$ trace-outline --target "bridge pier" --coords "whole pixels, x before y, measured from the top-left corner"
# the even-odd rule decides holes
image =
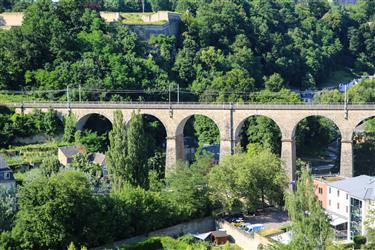
[[[343,176],[348,177],[352,177],[353,175],[353,141],[351,140],[341,140],[341,148],[340,167],[340,175]]]
[[[293,138],[284,138],[282,139],[281,152],[281,158],[284,164],[284,167],[286,171],[288,178],[290,182],[295,180],[296,178],[296,150],[295,139]]]
[[[232,153],[232,144],[231,146],[232,142],[231,139],[224,138],[220,140],[220,160],[221,160],[227,155],[231,155]]]
[[[183,134],[178,134],[180,135],[172,136],[168,136],[166,139],[166,166],[165,171],[166,175],[170,172],[175,165],[178,160],[183,160],[184,158],[184,138]]]

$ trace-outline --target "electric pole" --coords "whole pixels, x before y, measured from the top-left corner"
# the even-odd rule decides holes
[[[81,85],[79,83],[79,102],[81,102]]]
[[[345,92],[344,99],[344,108],[345,116],[344,114],[345,119],[348,119],[348,110],[347,105],[348,101],[347,90],[347,84],[345,84],[344,87]]]
[[[180,101],[180,91],[179,84],[177,84],[177,103],[181,102]]]
[[[146,12],[145,11],[145,4],[144,0],[141,0],[142,8],[142,13]]]

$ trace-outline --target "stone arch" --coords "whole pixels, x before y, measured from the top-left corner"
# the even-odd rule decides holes
[[[282,135],[282,128],[277,121],[277,120],[270,116],[265,114],[251,114],[241,120],[234,129],[234,138],[236,142],[238,142],[241,131],[245,123],[249,118],[259,116],[267,118],[276,124]]]
[[[162,116],[154,112],[151,112],[147,110],[135,110],[128,113],[124,114],[125,123],[128,125],[131,119],[131,116],[133,112],[137,114],[138,113],[143,116],[149,116],[154,118],[160,122],[163,126],[168,136],[169,127],[171,127],[167,125],[169,125],[169,122],[165,121],[162,117]]]
[[[208,118],[214,122],[217,127],[218,127],[220,136],[223,134],[221,130],[221,122],[217,120],[215,116],[212,116],[203,112],[196,112],[186,115],[182,118],[175,124],[177,124],[175,133],[176,135],[180,135],[183,134],[184,129],[187,122],[190,118],[196,115],[199,115],[204,116]]]
[[[293,127],[292,134],[293,141],[295,141],[296,135],[296,131],[299,124],[305,119],[312,117],[317,117],[327,119],[332,125],[333,123],[333,128],[337,129],[338,133],[338,138],[342,139],[337,142],[336,146],[338,151],[332,149],[332,150],[327,158],[323,158],[318,160],[316,157],[310,160],[312,167],[319,166],[319,168],[313,169],[313,173],[318,174],[323,174],[334,173],[338,170],[341,175],[344,172],[342,166],[343,168],[342,157],[342,142],[345,135],[345,128],[342,124],[340,120],[325,114],[317,113],[306,115],[302,116],[304,117],[299,117]],[[296,146],[296,157],[299,150],[298,150]],[[306,155],[300,155],[303,159]],[[332,165],[335,161],[335,163],[332,167]],[[330,148],[328,146],[327,150]]]
[[[90,116],[95,115],[99,115],[105,117],[112,125],[113,123],[113,118],[109,116],[105,113],[97,112],[91,112],[86,114],[85,114],[81,116],[77,116],[76,129],[78,130],[82,130]]]
[[[375,155],[371,152],[374,152],[375,148],[374,142],[375,136],[373,133],[369,133],[369,134],[365,132],[365,126],[366,122],[370,120],[375,119],[375,115],[368,115],[359,120],[361,121],[356,121],[355,125],[351,132],[352,145],[353,163],[353,176],[364,175],[368,175],[372,176],[375,174],[375,170],[373,166],[373,162],[375,161]],[[359,133],[356,133],[357,128],[359,128]]]
[[[180,154],[180,158],[185,160],[185,156],[181,154],[185,154],[184,135],[184,129],[188,121],[188,120],[197,115],[205,117],[209,119],[215,124],[218,129],[219,133],[219,148],[220,152],[219,155],[221,155],[222,143],[223,138],[222,125],[220,122],[218,122],[216,118],[208,114],[197,112],[192,112],[194,113],[184,115],[176,124],[177,124],[175,132],[175,136],[177,140],[178,140],[180,144],[180,148],[179,151],[183,151],[178,154]]]
[[[371,114],[373,115],[367,115],[354,122],[354,125],[350,132],[350,137],[348,138],[353,138],[355,129],[363,123],[364,123],[369,120],[374,118],[375,120],[375,114]]]
[[[340,126],[341,124],[336,121],[337,120],[332,117],[328,116],[324,114],[320,114],[319,113],[315,114],[311,114],[302,116],[304,117],[299,117],[293,125],[293,130],[292,128],[291,134],[292,138],[295,138],[295,134],[297,127],[301,121],[307,118],[312,117],[320,117],[325,118],[331,121],[338,129],[340,133],[341,138],[343,138],[345,134],[345,133],[344,129]]]

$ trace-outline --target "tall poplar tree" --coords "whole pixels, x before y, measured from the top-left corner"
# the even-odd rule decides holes
[[[286,206],[292,223],[291,225],[293,236],[290,245],[293,249],[308,250],[322,250],[327,249],[327,246],[330,241],[332,234],[332,230],[330,226],[329,219],[320,204],[314,192],[313,180],[309,171],[305,168],[303,168],[299,179],[297,183],[297,190],[291,193],[287,193],[286,198]]]
[[[114,112],[114,118],[113,127],[109,134],[109,145],[108,150],[106,154],[106,163],[109,173],[113,175],[114,182],[120,184],[126,181],[131,181],[132,171],[128,163],[127,157],[128,153],[127,130],[126,125],[124,122],[123,115],[121,111],[118,110]]]
[[[74,114],[72,113],[65,117],[64,122],[64,135],[63,137],[64,141],[68,142],[69,143],[73,142],[75,140],[76,124],[76,118]]]
[[[133,185],[137,185],[143,187],[147,187],[148,173],[149,171],[147,161],[149,157],[148,152],[147,140],[144,129],[143,119],[141,115],[133,112],[131,118],[130,123],[128,129],[128,161],[129,165],[132,169],[132,179],[131,181]]]

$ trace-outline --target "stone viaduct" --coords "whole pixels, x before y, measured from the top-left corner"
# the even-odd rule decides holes
[[[30,112],[35,109],[40,109],[45,111],[49,108],[53,108],[62,115],[66,115],[71,112],[77,117],[77,129],[82,128],[90,115],[97,114],[104,116],[112,122],[114,110],[121,110],[124,115],[125,122],[129,122],[132,112],[138,112],[156,117],[164,126],[167,134],[166,157],[166,166],[167,170],[178,160],[183,159],[184,151],[183,135],[184,127],[188,119],[194,115],[203,115],[213,120],[219,129],[220,133],[220,155],[222,156],[234,153],[235,144],[239,140],[239,136],[242,126],[247,118],[257,115],[265,116],[273,120],[278,126],[282,135],[282,145],[281,156],[290,179],[295,180],[296,157],[295,132],[298,123],[303,119],[310,116],[320,116],[328,118],[338,127],[341,134],[341,155],[340,174],[344,176],[353,176],[353,132],[357,125],[369,118],[375,116],[375,105],[335,105],[291,104],[283,105],[261,104],[236,104],[226,103],[222,104],[174,103],[54,103],[24,103],[8,105],[10,107],[16,108],[17,112]]]

